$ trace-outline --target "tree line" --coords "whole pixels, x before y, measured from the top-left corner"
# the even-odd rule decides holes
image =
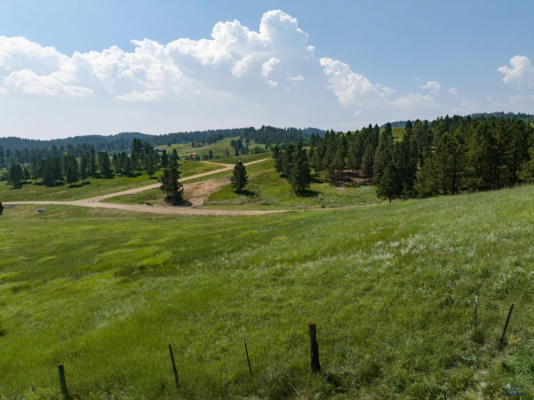
[[[313,169],[315,180],[339,184],[353,174],[376,185],[378,196],[389,200],[396,198],[425,197],[469,191],[477,191],[511,187],[519,183],[534,181],[534,127],[520,119],[448,116],[431,121],[406,121],[402,137],[395,138],[391,124],[386,124],[383,129],[371,125],[358,131],[342,133],[329,131],[322,137],[314,134],[307,144],[307,150],[300,144],[296,146],[290,145],[273,149],[276,169],[280,174],[288,179],[296,194],[303,193],[310,181],[307,174]]]
[[[133,139],[131,146],[131,151],[129,155],[123,152],[110,156],[107,152],[101,151],[97,152],[93,147],[87,152],[78,157],[68,153],[58,155],[54,157],[41,158],[28,167],[14,162],[8,169],[7,176],[7,182],[15,188],[19,188],[31,179],[37,183],[50,187],[66,183],[72,185],[80,181],[84,181],[88,178],[112,178],[116,175],[131,176],[143,171],[150,175],[154,174],[156,170],[168,158],[165,151],[161,156],[148,144],[138,139]]]
[[[197,146],[214,143],[225,138],[239,137],[247,142],[251,140],[268,146],[306,140],[313,134],[322,134],[321,130],[310,128],[303,129],[289,128],[279,128],[268,126],[263,126],[257,130],[255,127],[171,133],[160,135],[150,135],[134,132],[127,132],[109,136],[93,135],[80,136],[63,139],[43,140],[27,139],[12,137],[0,138],[0,167],[5,167],[14,163],[24,164],[36,162],[43,158],[55,158],[67,153],[79,158],[84,154],[89,153],[92,147],[98,152],[107,152],[111,154],[128,151],[133,140],[139,140],[152,146],[170,145],[177,143],[191,143]]]

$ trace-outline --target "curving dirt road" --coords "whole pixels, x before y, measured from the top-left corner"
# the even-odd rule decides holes
[[[62,205],[77,206],[93,208],[103,208],[137,212],[172,215],[240,216],[260,215],[286,212],[290,210],[210,210],[187,207],[173,207],[153,206],[135,205],[111,203],[103,203],[102,200],[114,197],[133,194],[160,187],[160,183],[156,183],[136,188],[89,198],[81,200],[65,201],[22,201],[4,202],[5,205]],[[230,164],[224,164],[210,163],[224,166],[219,169],[186,177],[179,181],[183,182],[216,174],[233,169],[234,165]],[[247,166],[267,161],[271,158],[267,158],[243,164]]]

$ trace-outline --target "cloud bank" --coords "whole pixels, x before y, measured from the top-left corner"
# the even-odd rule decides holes
[[[85,129],[107,132],[121,130],[142,130],[153,132],[268,124],[284,126],[316,126],[324,128],[353,129],[370,122],[434,116],[461,109],[462,104],[477,106],[460,99],[455,88],[449,88],[447,100],[440,96],[440,82],[433,80],[402,93],[385,84],[372,81],[363,74],[352,70],[347,63],[333,58],[317,56],[308,34],[300,28],[298,20],[280,10],[264,12],[257,30],[244,26],[237,20],[215,23],[209,37],[196,40],[183,37],[165,44],[150,39],[132,40],[133,50],[127,51],[115,46],[100,51],[78,52],[68,55],[22,37],[0,37],[0,105],[23,104],[33,116],[33,126],[49,127],[50,136],[79,134]],[[526,56],[515,56],[510,61],[510,66],[502,66],[497,70],[504,75],[503,83],[522,91],[534,87],[534,68]],[[8,133],[24,136],[30,125],[21,118],[22,111],[12,107],[13,116],[0,123],[0,137]]]

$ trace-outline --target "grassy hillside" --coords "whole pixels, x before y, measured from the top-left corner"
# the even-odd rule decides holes
[[[386,399],[505,398],[506,385],[518,385],[532,399],[534,363],[534,246],[534,185],[511,190],[402,202],[352,210],[308,212],[251,217],[176,217],[129,214],[112,211],[50,206],[48,216],[38,215],[33,207],[8,208],[0,219],[1,254],[0,265],[0,392],[5,398],[58,399],[57,363],[64,362],[70,392],[79,398],[102,399],[215,399],[219,398]],[[316,320],[323,373],[313,376],[309,371],[308,323]],[[479,294],[479,320],[484,339],[476,344],[471,338],[474,294]],[[508,345],[502,350],[496,345],[510,303],[516,304],[509,328]],[[174,346],[181,386],[175,390],[167,348],[169,339]],[[246,332],[254,376],[250,378],[241,340]]]
[[[73,186],[65,185],[53,187],[47,187],[43,185],[29,184],[24,185],[19,189],[14,189],[5,182],[0,182],[0,201],[71,200],[81,199],[119,191],[156,183],[160,172],[157,172],[152,178],[145,174],[134,177],[129,177],[117,176],[112,179],[99,179],[93,178],[87,179],[86,183]],[[182,173],[182,177],[188,176],[221,168],[217,165],[193,161],[181,161],[180,166]]]
[[[336,187],[326,183],[312,183],[308,195],[304,197],[298,197],[292,192],[291,187],[286,179],[280,177],[274,168],[274,161],[263,164],[264,169],[249,174],[249,183],[246,188],[245,194],[236,194],[228,184],[210,196],[205,207],[223,209],[228,208],[253,209],[297,209],[327,207],[336,207],[366,204],[374,204],[378,202],[376,195],[376,188],[372,186]]]
[[[218,141],[212,144],[205,144],[198,147],[193,147],[191,143],[183,143],[159,146],[155,148],[158,150],[165,150],[169,153],[175,147],[180,157],[184,157],[188,155],[197,155],[201,157],[208,155],[210,150],[212,151],[214,159],[232,159],[232,157],[235,153],[230,144],[231,140],[236,140],[240,137],[234,137],[230,138],[226,138]],[[257,144],[251,141],[248,148],[251,150],[255,147],[265,148],[265,145],[261,144]]]

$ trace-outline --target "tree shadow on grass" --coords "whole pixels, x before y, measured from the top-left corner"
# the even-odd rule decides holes
[[[256,193],[252,191],[246,189],[236,193],[242,195],[249,197],[253,197],[256,196]]]
[[[298,194],[299,197],[311,198],[316,197],[321,193],[313,190],[309,190],[309,189],[305,191]]]
[[[191,202],[187,200],[183,200],[176,204],[173,204],[167,200],[165,200],[166,203],[171,206],[176,207],[191,207],[192,205],[192,203]],[[146,205],[151,205],[153,204],[146,202],[142,202]]]
[[[70,188],[80,188],[84,186],[88,185],[92,182],[88,181],[84,181],[74,184],[74,183],[68,186]]]

